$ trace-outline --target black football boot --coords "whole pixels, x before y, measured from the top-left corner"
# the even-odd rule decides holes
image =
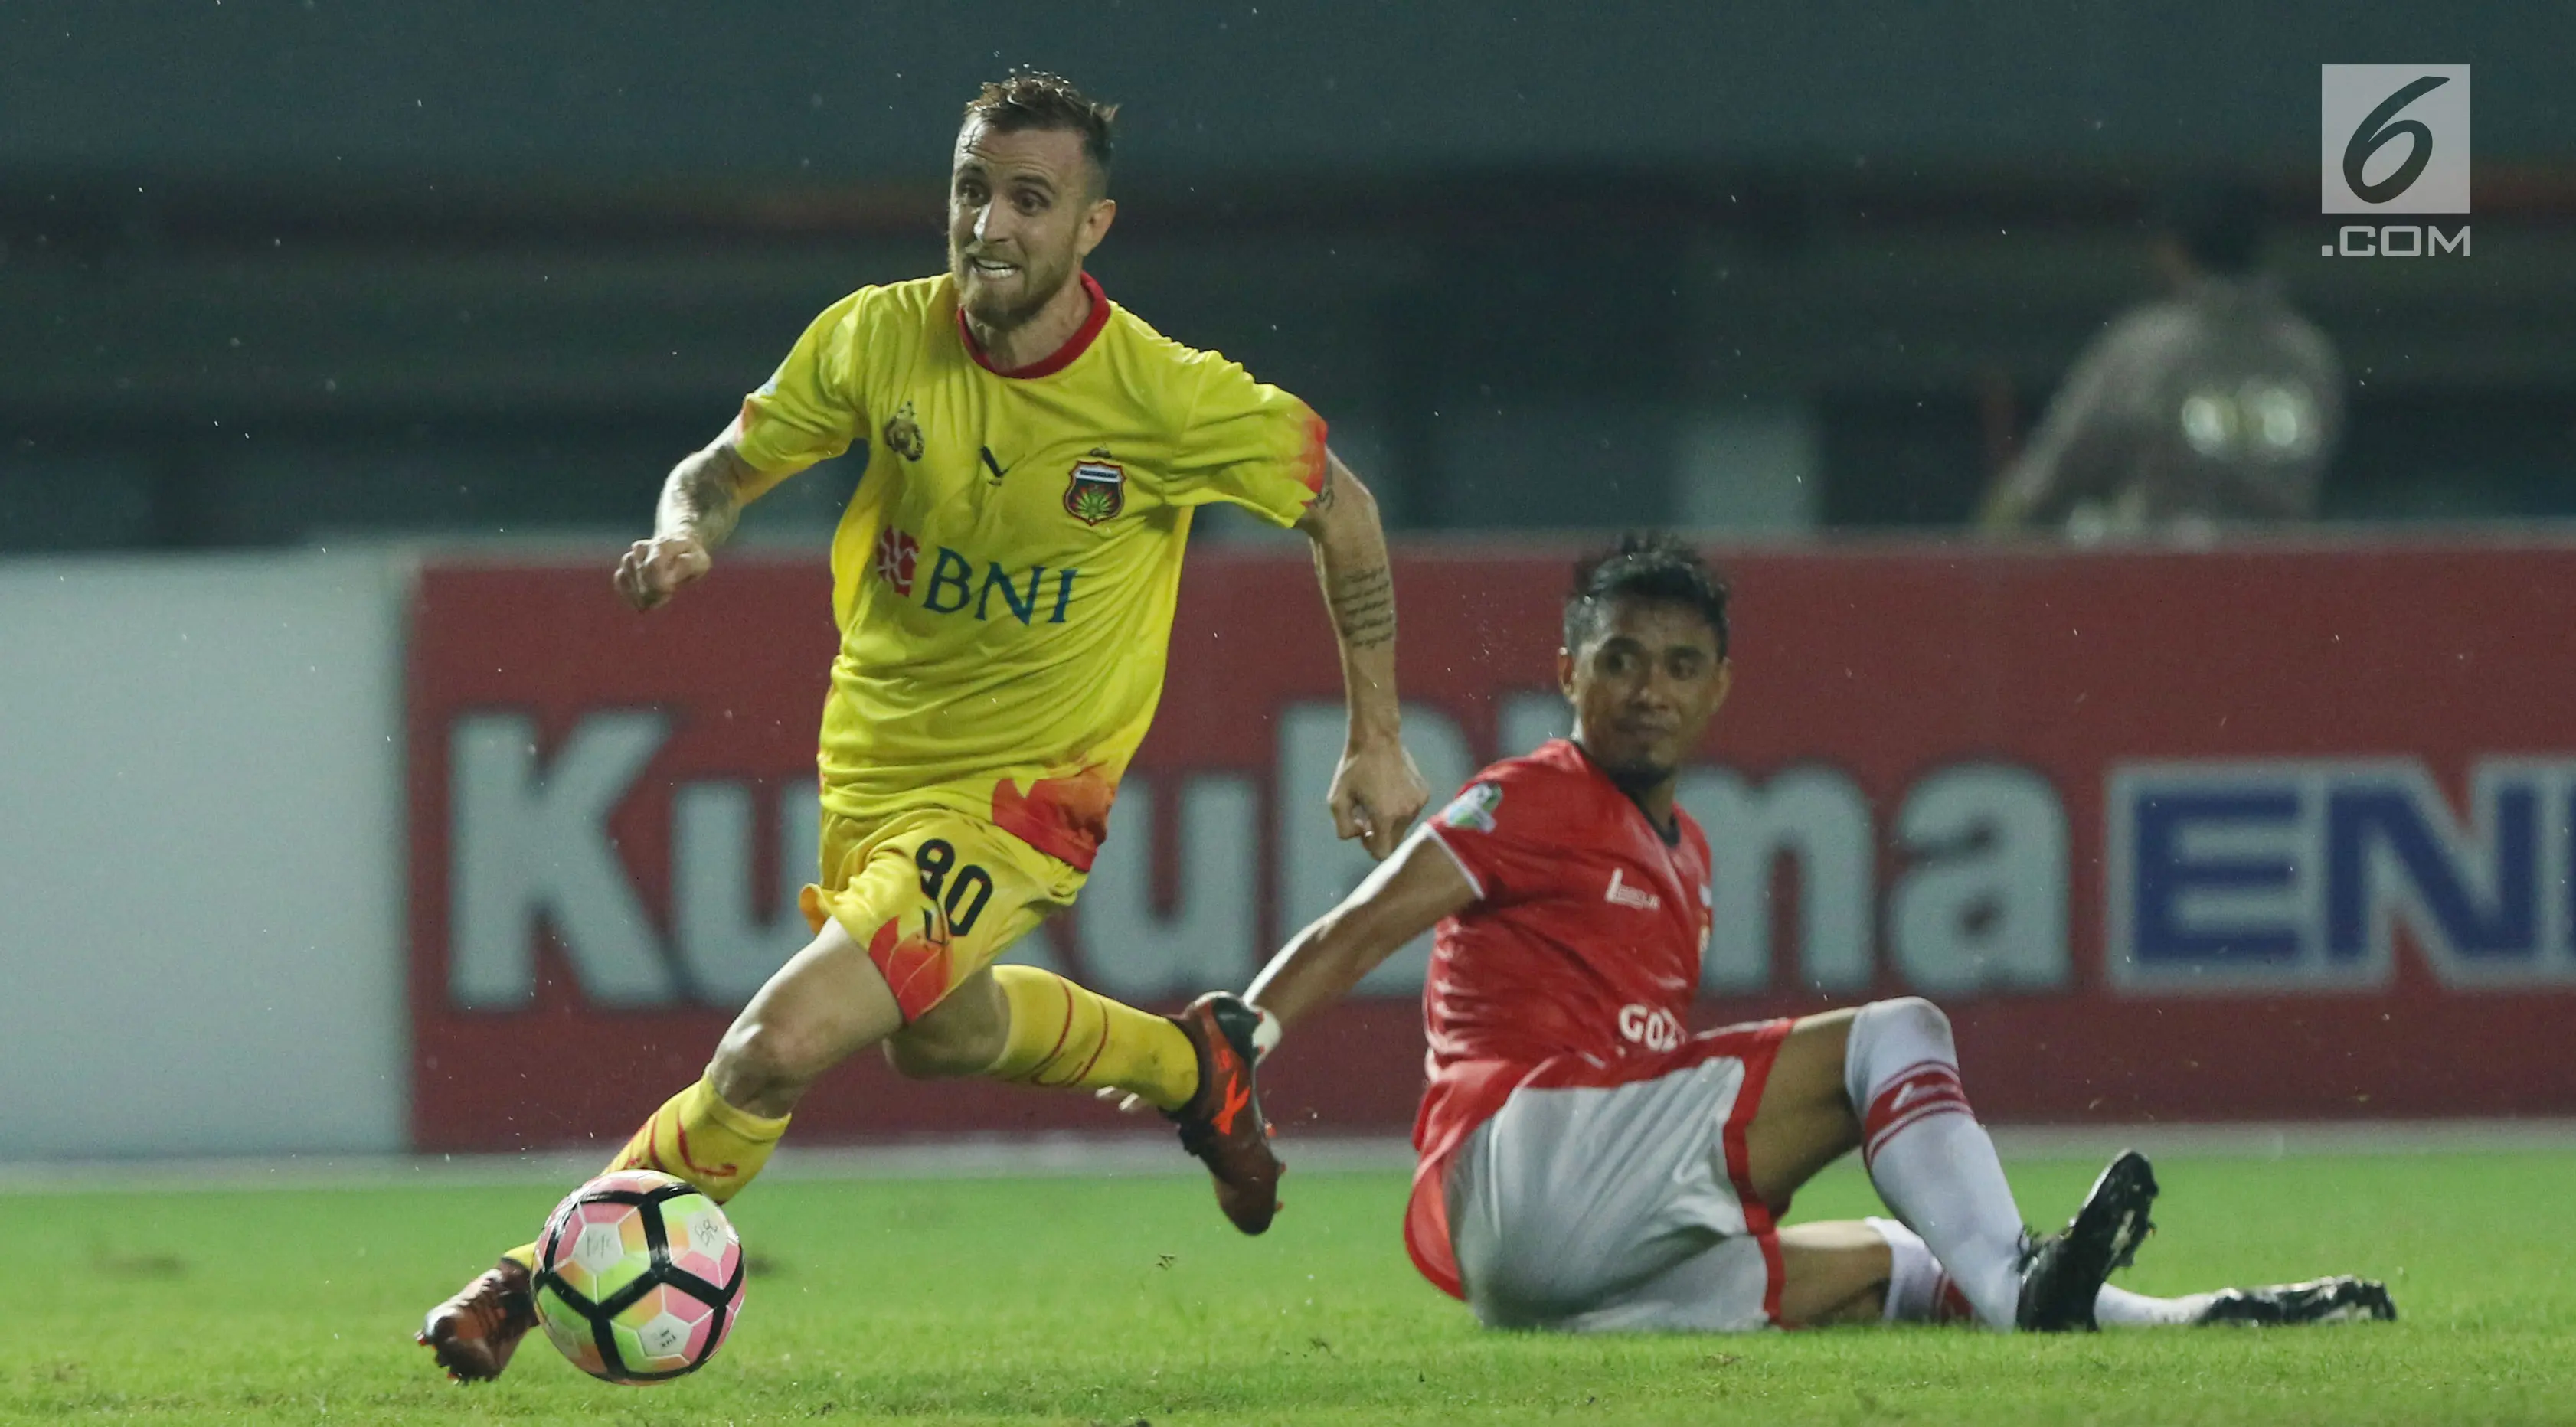
[[[2105,1169],[2064,1231],[2028,1243],[2024,1252],[2015,1326],[2022,1332],[2097,1331],[2094,1302],[2101,1286],[2113,1269],[2127,1266],[2152,1227],[2148,1212],[2159,1190],[2147,1158],[2133,1150],[2123,1152]]]
[[[2391,1321],[2398,1315],[2383,1282],[2347,1276],[2335,1276],[2301,1283],[2221,1291],[2193,1323],[2200,1326],[2219,1325],[2270,1327],[2362,1321]]]

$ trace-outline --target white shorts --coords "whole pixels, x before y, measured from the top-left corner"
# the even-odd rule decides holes
[[[1748,1331],[1776,1324],[1783,1276],[1772,1212],[1751,1194],[1743,1139],[1786,1022],[1708,1033],[1647,1068],[1651,1077],[1601,1083],[1522,1087],[1462,1145],[1446,1172],[1450,1237],[1469,1305],[1486,1326],[1571,1331]]]

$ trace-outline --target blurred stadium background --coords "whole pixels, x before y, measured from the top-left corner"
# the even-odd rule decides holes
[[[2569,12],[2518,5],[1584,4],[668,5],[0,2],[0,987],[0,1155],[23,1160],[574,1149],[624,1131],[702,1058],[732,1008],[797,939],[813,716],[830,639],[820,559],[857,462],[804,476],[762,502],[706,596],[642,623],[612,606],[605,574],[676,456],[711,437],[816,310],[855,285],[934,272],[953,120],[977,81],[1025,62],[1123,102],[1118,228],[1092,266],[1121,303],[1311,399],[1399,538],[1413,746],[1439,790],[1553,730],[1549,633],[1564,556],[1620,525],[1685,526],[1729,556],[1740,586],[1740,693],[1688,794],[1727,859],[1709,1021],[1912,989],[1952,1005],[1986,1112],[2034,1126],[2575,1116],[2575,673],[2576,141],[2559,60],[2576,48]],[[2081,347],[2154,285],[2146,254],[2160,194],[2222,176],[2265,195],[2268,268],[2342,351],[2350,420],[2311,530],[2096,550],[1978,537],[1970,520]],[[1195,555],[1164,715],[1082,912],[1028,949],[1139,999],[1234,983],[1354,875],[1319,806],[1338,730],[1329,639],[1296,548],[1211,520]],[[2320,258],[2318,64],[2346,59],[2476,66],[2474,253],[2371,261]],[[1400,1134],[1419,1083],[1414,971],[1399,964],[1285,1069],[1273,1113],[1318,1135]],[[1094,1108],[984,1086],[895,1088],[870,1064],[810,1104],[803,1142],[1102,1127]]]

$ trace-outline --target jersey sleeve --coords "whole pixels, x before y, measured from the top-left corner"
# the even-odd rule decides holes
[[[1326,424],[1306,403],[1276,386],[1258,382],[1241,366],[1210,354],[1204,359],[1196,402],[1181,437],[1165,495],[1172,504],[1195,505],[1224,502],[1240,505],[1278,526],[1294,525],[1323,486],[1326,467]]]
[[[1545,806],[1546,782],[1523,769],[1504,766],[1484,772],[1427,824],[1428,832],[1446,848],[1469,879],[1480,905],[1498,906],[1527,900],[1546,891],[1562,873],[1566,855],[1560,841],[1549,836],[1564,821]]]
[[[863,288],[824,310],[805,330],[770,379],[746,397],[741,411],[738,449],[745,462],[768,479],[762,488],[816,463],[840,456],[870,426],[858,372],[862,326],[876,288]]]

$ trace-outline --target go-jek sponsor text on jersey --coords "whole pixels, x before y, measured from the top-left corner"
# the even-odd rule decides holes
[[[1297,520],[1325,479],[1325,425],[1301,402],[1221,357],[1167,340],[1082,278],[1093,307],[1086,325],[1055,355],[1015,371],[993,367],[962,323],[950,277],[858,290],[818,316],[769,382],[745,400],[739,451],[763,478],[753,491],[865,441],[868,463],[833,540],[834,610],[842,638],[823,719],[819,762],[824,806],[847,817],[874,820],[911,807],[945,806],[989,820],[1052,856],[1087,871],[1101,839],[1117,784],[1148,726],[1160,695],[1184,545],[1196,506],[1230,501],[1282,526]]]

